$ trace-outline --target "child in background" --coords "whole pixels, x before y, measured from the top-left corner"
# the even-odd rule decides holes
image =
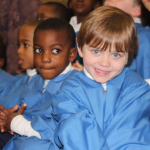
[[[34,21],[29,21],[27,22],[20,28],[18,36],[18,49],[17,53],[18,57],[18,64],[19,64],[21,69],[27,71],[27,75],[29,73],[30,75],[30,72],[35,72],[32,74],[36,74],[36,70],[33,68],[35,68],[34,64],[33,53],[33,39],[34,31],[36,27],[40,22],[41,21],[36,21],[32,20]]]
[[[9,84],[15,80],[15,77],[14,77],[6,72],[5,70],[6,68],[6,44],[5,44],[3,36],[1,32],[0,33],[0,91],[8,84]]]
[[[145,28],[145,26],[149,26],[150,28],[150,2],[147,0],[142,0],[141,9],[141,18],[142,24]]]
[[[70,7],[73,11],[75,16],[72,17],[70,21],[70,23],[73,27],[75,31],[76,35],[78,33],[82,22],[83,22],[85,18],[91,11],[100,6],[100,4],[98,0],[81,0],[83,1],[79,0],[71,0],[70,3]]]
[[[142,1],[144,5],[147,9],[149,12],[150,10],[150,2],[147,0],[142,0]]]
[[[37,75],[37,73],[34,66],[33,49],[33,39],[34,31],[36,27],[40,22],[41,21],[28,21],[20,28],[18,36],[18,52],[17,50],[18,58],[18,62],[20,65],[20,67],[21,69],[26,71],[26,74],[20,74],[16,76],[14,81],[4,86],[3,87],[0,92],[0,105],[2,102],[6,103],[5,100],[10,99],[10,104],[12,100],[13,102],[14,94],[18,99],[21,95],[20,94],[23,90],[23,89],[31,80],[33,78]],[[10,134],[4,133],[5,134],[0,133],[0,149],[2,149],[2,148],[12,136],[8,135]],[[3,81],[5,81],[2,77]],[[8,78],[7,81],[9,81]],[[6,79],[6,74],[5,77]]]
[[[150,2],[147,0],[142,0],[141,9],[142,15],[141,13],[141,18],[143,26],[146,26],[144,27],[149,28],[150,26]],[[145,80],[150,84],[150,78],[148,79]],[[149,27],[146,27],[147,26]]]
[[[57,2],[49,2],[42,4],[38,10],[36,19],[38,20],[42,20],[42,21],[47,19],[50,18],[60,18],[65,20],[69,22],[69,16],[67,8],[62,4]]]
[[[69,5],[72,10],[73,10],[74,14],[74,16],[70,18],[70,23],[73,27],[75,31],[76,35],[76,37],[77,37],[80,27],[82,23],[85,18],[91,11],[100,6],[100,4],[99,0],[71,0]],[[77,60],[73,65],[74,69],[79,70],[77,71],[81,71],[83,68],[83,62],[82,58],[78,55],[77,56]]]
[[[18,92],[21,88],[22,87],[29,83],[34,76],[36,76],[37,73],[34,66],[33,51],[33,39],[34,31],[36,27],[40,22],[41,21],[36,21],[32,20],[34,21],[29,21],[27,22],[20,28],[18,36],[18,52],[17,50],[18,58],[18,62],[20,66],[21,69],[26,71],[26,74],[21,74],[16,76],[16,80],[7,86],[5,86],[3,91],[1,92],[0,97],[1,98],[5,97],[6,95],[10,95],[9,96],[15,92]]]
[[[52,150],[57,149],[53,141],[54,136],[53,134],[56,124],[54,120],[52,120],[50,115],[47,119],[44,115],[48,106],[49,111],[53,108],[49,108],[51,101],[51,97],[60,87],[63,82],[67,76],[71,76],[74,72],[69,70],[72,70],[71,63],[76,57],[75,38],[75,33],[71,25],[66,21],[59,19],[55,18],[51,18],[46,20],[39,24],[35,31],[34,36],[34,55],[35,65],[39,74],[34,80],[29,83],[31,84],[25,88],[22,94],[22,98],[19,101],[13,98],[1,103],[4,107],[1,106],[1,111],[3,111],[7,117],[11,116],[11,119],[0,122],[0,126],[2,126],[4,122],[10,124],[12,118],[20,112],[14,114],[12,113],[18,109],[18,105],[9,111],[3,107],[10,108],[18,104],[20,107],[23,103],[27,103],[27,107],[24,113],[24,116],[28,121],[22,119],[24,118],[19,116],[15,117],[14,123],[17,125],[15,129],[19,130],[21,136],[15,135],[11,140],[4,148],[4,150],[11,149],[15,149],[15,150],[19,149],[23,150],[25,147],[29,147],[27,149],[42,149],[47,150],[50,146]],[[29,138],[25,136],[34,136],[34,132],[37,136],[42,138],[42,141],[35,137]],[[40,130],[40,134],[35,132],[31,127],[30,129],[31,124],[35,129]],[[49,124],[52,124],[52,129],[49,129]],[[30,145],[35,142],[34,148]],[[24,130],[24,124],[26,129],[28,130]],[[50,133],[51,134],[45,134],[45,132]],[[51,139],[52,143],[48,140]],[[44,121],[47,124],[43,124]],[[9,132],[10,129],[7,128]]]
[[[148,27],[144,28],[142,24],[141,23],[141,19],[139,18],[141,14],[141,0],[125,0],[117,1],[119,0],[114,0],[108,1],[110,0],[105,0],[104,5],[107,6],[113,6],[118,8],[124,11],[129,14],[133,17],[136,24],[137,31],[137,35],[139,40],[139,46],[138,51],[133,61],[129,66],[129,68],[130,68],[138,73],[143,79],[147,79],[150,78],[150,57],[149,53],[150,47],[150,28]]]

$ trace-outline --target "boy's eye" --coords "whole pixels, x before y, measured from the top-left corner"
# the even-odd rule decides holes
[[[37,15],[36,20],[42,21],[48,19],[48,17],[46,16],[38,16]]]
[[[37,48],[33,50],[37,53],[41,53],[43,51],[41,49]]]
[[[25,43],[24,42],[24,47],[28,47],[29,45]]]
[[[20,43],[17,43],[18,49],[20,47]]]
[[[54,49],[53,48],[52,53],[56,54],[60,52],[60,50],[58,49]]]
[[[38,16],[37,15],[36,20],[42,21],[40,20],[43,20],[43,16]]]
[[[95,54],[100,54],[100,51],[98,50],[93,50],[91,51]]]
[[[114,53],[112,54],[114,58],[119,58],[120,56],[120,54],[116,53]]]

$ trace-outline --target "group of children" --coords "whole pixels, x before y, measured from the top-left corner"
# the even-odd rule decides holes
[[[26,70],[28,75],[20,75],[13,77],[11,81],[4,86],[0,87],[0,129],[2,133],[0,133],[0,139],[7,137],[9,138],[0,146],[5,150],[42,149],[59,150],[57,149],[72,150],[94,150],[131,150],[135,149],[146,150],[150,150],[150,123],[149,119],[150,113],[150,87],[144,79],[150,78],[142,66],[147,67],[142,63],[148,59],[148,47],[143,48],[143,41],[148,45],[149,27],[144,28],[139,22],[136,27],[134,21],[132,17],[138,17],[140,14],[140,1],[132,0],[125,0],[121,1],[113,0],[106,0],[103,6],[93,9],[98,4],[96,0],[71,0],[70,5],[74,3],[74,7],[79,11],[76,15],[80,12],[86,16],[79,17],[78,23],[82,22],[78,35],[76,35],[74,29],[65,17],[54,15],[50,16],[45,13],[48,8],[47,4],[42,5],[38,12],[37,19],[43,21],[30,21],[24,24],[19,31],[18,38],[18,62],[22,70]],[[72,62],[76,59],[77,52],[75,46],[75,37],[77,36],[76,41],[78,53],[83,60],[83,70],[79,72],[73,69],[77,66],[72,66]],[[52,15],[57,10],[53,7],[56,3],[49,6],[52,7]],[[139,59],[145,58],[144,61]],[[79,21],[83,17],[85,19]],[[146,59],[143,55],[147,55]]]

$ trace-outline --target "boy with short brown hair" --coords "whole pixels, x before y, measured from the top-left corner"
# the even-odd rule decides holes
[[[143,79],[147,79],[150,78],[150,70],[149,72],[150,64],[150,57],[149,53],[150,45],[150,28],[148,27],[143,27],[141,23],[141,17],[140,19],[141,11],[141,0],[105,0],[104,5],[107,6],[111,6],[116,7],[124,11],[132,16],[136,24],[137,31],[137,35],[139,40],[139,46],[137,54],[134,56],[134,60],[133,61],[129,66],[129,68],[137,72]]]
[[[149,119],[150,111],[150,87],[138,74],[127,68],[124,66],[132,59],[138,48],[138,42],[135,24],[131,16],[123,11],[113,7],[102,6],[102,7],[96,9],[87,16],[80,29],[77,39],[79,55],[83,57],[84,67],[84,71],[78,72],[71,77],[67,78],[60,90],[57,94],[53,96],[52,107],[53,105],[53,116],[58,123],[55,133],[55,141],[60,149],[68,150],[72,149],[77,150],[134,150],[138,149],[145,150],[150,150],[150,123]]]

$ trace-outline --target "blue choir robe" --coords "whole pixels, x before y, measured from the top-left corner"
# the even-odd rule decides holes
[[[142,28],[143,28],[143,25],[140,23],[134,23],[136,24],[136,28],[137,32]]]
[[[143,27],[138,24],[136,24],[137,30],[137,34],[139,41],[139,46],[137,54],[134,59],[130,66],[128,67],[131,69],[137,72],[143,79],[147,79],[150,78],[150,27]]]
[[[0,104],[6,107],[6,108],[10,108],[16,106],[14,105],[18,104],[19,99],[21,98],[21,94],[24,92],[25,92],[25,88],[28,83],[29,85],[29,78],[30,78],[26,73],[25,75],[21,75],[20,77],[20,75],[16,77],[16,80],[11,83],[10,83],[6,86],[0,91]],[[11,137],[10,135],[6,133],[1,133],[0,131],[0,141],[2,138],[3,142],[0,146],[2,147],[8,142]],[[36,76],[35,74],[30,81],[32,81]]]
[[[6,97],[6,100],[8,96],[11,97],[13,97],[12,94],[18,95],[17,94],[21,93],[22,89],[25,88],[25,87],[29,82],[30,77],[26,74],[23,75],[15,76],[15,80],[12,82],[8,84],[1,90],[0,91],[0,99],[2,99]],[[30,81],[32,81],[37,75],[38,74],[35,74]]]
[[[103,85],[91,79],[86,76],[83,71],[76,73],[71,77],[66,80],[61,88],[52,98],[52,105],[53,109],[52,113],[54,118],[59,122],[55,130],[55,141],[59,148],[65,150],[150,150],[150,123],[149,119],[150,113],[150,86],[136,73],[129,69],[125,68],[119,75],[106,83],[107,87],[107,94],[104,93]]]
[[[37,138],[38,137],[32,137],[20,136],[16,134],[14,136],[8,143],[4,148],[4,150],[24,150],[22,149],[32,150],[34,149],[39,150],[44,149],[44,150],[48,149],[57,150],[58,148],[54,143],[54,130],[56,126],[56,122],[51,116],[51,109],[52,111],[51,102],[51,98],[54,93],[59,89],[62,83],[65,79],[67,76],[71,76],[75,72],[75,70],[69,72],[65,74],[62,74],[49,81],[47,87],[46,85],[46,89],[43,88],[45,81],[41,76],[36,77],[30,84],[26,89],[27,92],[24,92],[21,97],[22,97],[20,100],[15,102],[13,100],[13,105],[18,104],[19,104],[20,107],[23,103],[27,103],[27,107],[23,114],[26,119],[30,121],[33,128],[39,132],[42,138],[42,140]],[[11,108],[12,104],[7,103],[7,108]],[[49,124],[51,124],[51,128],[50,129]],[[44,114],[48,113],[47,114],[47,115]]]
[[[1,69],[0,70],[0,91],[6,86],[15,80],[16,78],[10,74],[9,74],[5,71]]]

